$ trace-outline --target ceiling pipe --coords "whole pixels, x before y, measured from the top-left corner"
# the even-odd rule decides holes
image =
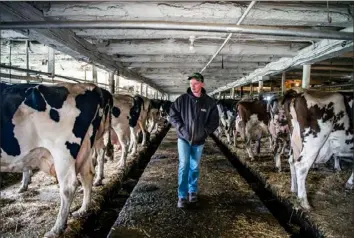
[[[199,31],[208,32],[237,33],[263,35],[283,36],[302,37],[307,37],[313,39],[353,40],[352,32],[324,31],[289,29],[277,27],[253,26],[238,26],[234,24],[195,23],[177,22],[153,21],[64,21],[38,21],[34,22],[26,21],[20,22],[0,22],[0,30],[6,29],[10,29],[14,30],[19,29],[144,29],[167,30]]]
[[[76,78],[65,76],[55,74],[53,75],[50,73],[34,70],[27,69],[15,67],[13,66],[9,66],[4,64],[0,64],[0,69],[6,69],[13,70],[21,72],[26,72],[35,74],[44,75],[48,77],[52,77],[52,76],[65,79],[67,80],[71,80],[78,83],[84,80],[81,80]]]
[[[220,52],[224,47],[226,44],[231,38],[233,34],[234,33],[230,33],[218,50],[216,52],[209,61],[200,72],[201,73],[205,70],[214,59]],[[252,1],[246,10],[236,24],[238,26],[239,26],[248,14],[252,7],[255,5],[256,1]]]

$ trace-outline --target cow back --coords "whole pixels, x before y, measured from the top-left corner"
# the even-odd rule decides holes
[[[262,122],[266,125],[268,125],[269,120],[269,116],[267,112],[267,105],[265,102],[261,101],[239,101],[237,105],[237,112],[241,119],[245,123],[247,123],[250,119],[252,115],[257,115],[258,120]]]
[[[92,132],[89,137],[90,146],[93,147],[96,136],[103,136],[104,126],[110,114],[110,110],[113,104],[112,97],[108,91],[97,87],[91,84],[70,84],[66,83],[52,86],[23,84],[15,85],[3,91],[1,123],[2,128],[1,135],[1,149],[11,156],[19,156],[22,152],[21,147],[26,148],[30,150],[37,147],[46,146],[41,142],[48,141],[45,143],[54,143],[53,141],[61,142],[56,147],[65,148],[69,151],[72,158],[76,159],[79,153],[82,144],[90,126],[92,126]],[[15,136],[15,127],[21,129],[23,125],[36,131],[36,135],[32,135],[26,139],[27,134],[20,137]]]
[[[282,100],[289,123],[293,118],[298,122],[300,129],[301,137],[307,136],[307,134],[312,134],[315,138],[320,130],[320,127],[318,121],[326,122],[330,121],[334,127],[333,130],[344,129],[343,125],[337,125],[337,122],[343,118],[346,114],[351,120],[353,113],[349,103],[352,97],[346,96],[342,93],[324,92],[308,90],[298,93],[291,90],[284,95],[284,99]],[[352,131],[352,123],[349,123],[348,131]],[[292,115],[290,108],[295,109]],[[308,127],[306,135],[303,133]]]

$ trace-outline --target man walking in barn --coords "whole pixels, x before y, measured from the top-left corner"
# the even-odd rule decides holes
[[[199,171],[199,166],[204,144],[207,136],[215,131],[219,124],[219,118],[216,103],[212,98],[207,95],[204,86],[204,77],[199,73],[195,73],[188,77],[190,84],[190,88],[188,88],[186,93],[177,98],[170,108],[170,122],[176,129],[178,140],[179,165],[178,170],[178,201],[177,206],[180,208],[185,208],[187,204],[187,195],[190,203],[194,203],[197,202],[198,183]]]

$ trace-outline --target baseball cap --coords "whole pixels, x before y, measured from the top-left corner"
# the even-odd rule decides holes
[[[188,80],[191,80],[193,78],[197,80],[198,81],[199,81],[203,83],[204,81],[204,77],[199,73],[193,73],[192,75],[188,77]]]

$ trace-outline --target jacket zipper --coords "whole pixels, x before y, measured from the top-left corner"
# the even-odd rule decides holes
[[[195,127],[194,126],[195,122],[195,118],[198,119],[198,110],[197,105],[198,101],[196,98],[195,103],[195,117],[192,121],[192,134],[190,143],[192,146],[192,144],[194,140],[195,129],[194,131]]]

